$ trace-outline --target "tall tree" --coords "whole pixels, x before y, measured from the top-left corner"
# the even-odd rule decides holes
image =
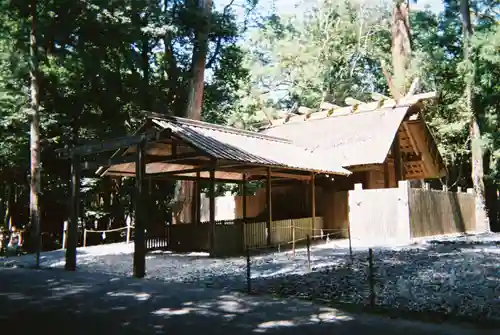
[[[191,75],[190,86],[188,96],[186,115],[189,118],[197,120],[201,120],[201,113],[203,97],[204,87],[205,66],[207,57],[208,47],[208,39],[210,30],[210,26],[212,5],[212,0],[198,0],[198,8],[199,28],[195,33],[195,38],[192,56]]]
[[[392,86],[391,90],[394,98],[398,101],[406,92],[407,71],[410,63],[411,51],[411,38],[409,14],[409,7],[408,0],[395,0],[392,12],[392,57],[393,73],[392,82],[388,83]]]
[[[483,159],[484,154],[481,141],[481,133],[478,120],[478,110],[474,103],[475,99],[473,90],[476,72],[473,57],[471,53],[472,49],[471,40],[473,34],[473,30],[471,18],[469,0],[460,0],[460,8],[462,24],[464,62],[466,65],[464,99],[464,108],[467,115],[470,115],[469,134],[471,142],[471,161],[472,165],[471,174],[473,186],[476,202],[475,206],[476,212],[476,224],[482,226],[484,223],[489,228],[488,217],[486,214],[486,207]]]
[[[36,252],[36,265],[39,266],[40,258],[40,216],[39,195],[41,181],[40,174],[40,120],[39,109],[40,101],[38,75],[38,63],[36,29],[37,21],[37,0],[31,0],[31,20],[30,43],[30,93],[31,99],[30,103],[31,107],[30,147],[30,222],[33,232],[34,244]]]
[[[198,23],[195,30],[191,65],[190,82],[186,107],[185,116],[190,119],[201,120],[205,79],[205,71],[208,49],[208,40],[210,31],[212,4],[212,0],[197,0],[196,20]],[[195,184],[191,181],[179,181],[176,186],[176,192],[175,201],[177,205],[178,211],[182,211],[182,217],[176,216],[181,220],[187,222],[195,220],[193,209],[195,197]]]

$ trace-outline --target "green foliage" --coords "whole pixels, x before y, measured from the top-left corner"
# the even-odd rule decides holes
[[[134,130],[144,118],[144,110],[176,115],[185,114],[195,32],[201,28],[196,1],[158,1],[140,0],[110,1],[96,0],[80,1],[58,0],[37,0],[38,17],[36,27],[40,73],[42,160],[42,206],[47,226],[42,229],[60,231],[58,226],[66,217],[69,174],[69,162],[58,159],[55,154],[56,149],[90,141],[122,136]],[[30,9],[31,0],[2,0],[0,4],[0,134],[2,138],[0,145],[0,166],[2,182],[14,183],[25,190],[29,167],[29,121],[27,112],[29,79],[28,66],[29,55]],[[225,123],[241,83],[245,80],[248,71],[242,67],[243,54],[237,42],[243,28],[236,23],[234,5],[225,7],[223,12],[214,9],[210,31],[207,70],[210,75],[206,84],[203,117],[214,122]],[[100,179],[84,185],[84,211],[95,213],[121,211],[129,206],[132,189],[128,181],[120,184],[116,198],[111,207],[109,197],[110,188]],[[19,199],[25,212],[28,199],[24,195]],[[168,194],[171,185],[164,184],[162,194]],[[250,9],[255,5],[253,0],[242,3]],[[1,191],[0,200],[5,205],[8,199]]]
[[[264,26],[252,34],[247,49],[246,65],[250,70],[250,82],[233,115],[240,120],[263,121],[262,110],[288,108],[296,101],[301,105],[316,108],[323,99],[343,106],[346,96],[369,101],[368,94],[374,91],[388,95],[387,83],[380,67],[380,61],[390,64],[391,31],[390,21],[392,1],[377,3],[354,0],[337,1],[323,0],[306,13],[293,16],[271,16]],[[492,179],[499,176],[500,170],[499,116],[500,72],[498,13],[498,4],[493,0],[476,0],[471,2],[475,33],[473,38],[470,62],[463,62],[463,42],[459,3],[455,0],[446,0],[443,12],[411,11],[412,58],[407,80],[411,81],[417,75],[420,79],[420,91],[437,91],[439,96],[438,102],[426,105],[426,116],[437,138],[442,153],[450,170],[450,183],[470,184],[470,145],[480,145],[487,149],[489,167],[486,171]],[[465,106],[464,88],[467,82],[474,82],[474,112],[479,116],[482,139],[472,144],[469,138],[470,111]],[[240,121],[243,125],[252,122]]]

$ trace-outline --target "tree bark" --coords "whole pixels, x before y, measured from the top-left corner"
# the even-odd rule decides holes
[[[196,32],[193,51],[191,69],[191,78],[185,114],[185,117],[196,120],[201,120],[201,116],[204,87],[204,77],[208,48],[208,40],[210,29],[210,23],[212,4],[212,0],[198,0],[198,9],[201,22],[200,29]],[[191,181],[181,181],[177,183],[174,201],[181,210],[180,215],[177,215],[177,221],[190,222],[194,222],[192,206],[194,195],[194,183]]]
[[[409,8],[407,0],[395,0],[392,15],[392,54],[393,76],[392,84],[393,86],[393,96],[398,102],[401,97],[405,95],[407,70],[410,63],[411,51],[411,38],[409,16]]]
[[[40,118],[39,111],[39,104],[40,106],[39,95],[38,68],[37,46],[36,33],[36,25],[37,13],[36,15],[37,4],[36,0],[31,0],[31,10],[32,22],[30,36],[30,82],[31,104],[30,148],[30,224],[33,231],[33,238],[34,248],[36,252],[36,263],[39,267],[40,249],[40,208],[39,203],[40,183],[40,135],[39,122]]]
[[[191,73],[191,80],[186,109],[186,117],[200,121],[204,87],[204,79],[205,67],[208,49],[208,40],[210,29],[210,21],[212,4],[212,0],[198,0],[199,15],[202,23],[200,28],[196,33],[192,58]]]
[[[460,3],[461,18],[462,22],[464,47],[464,61],[470,64],[472,73],[466,73],[466,85],[464,94],[465,98],[465,107],[470,116],[469,130],[469,134],[471,141],[471,175],[475,197],[476,223],[477,230],[490,230],[488,217],[486,211],[486,206],[484,178],[483,156],[484,154],[483,149],[480,143],[481,133],[478,118],[478,112],[474,105],[474,96],[473,89],[475,73],[475,67],[471,56],[471,45],[470,40],[473,34],[473,30],[470,13],[470,5],[468,0],[461,0]]]

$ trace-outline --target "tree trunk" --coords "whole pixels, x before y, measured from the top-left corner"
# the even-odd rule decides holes
[[[478,112],[474,105],[474,98],[473,89],[475,73],[475,67],[471,55],[471,45],[470,40],[472,36],[473,32],[470,13],[470,6],[468,0],[461,0],[460,5],[463,33],[464,57],[464,61],[472,65],[470,67],[472,73],[465,74],[466,81],[466,85],[464,94],[465,98],[465,107],[470,116],[469,130],[469,134],[471,141],[471,174],[475,198],[476,220],[476,226],[478,230],[485,230],[489,231],[490,228],[486,211],[485,188],[484,183],[483,149],[480,143],[481,134],[478,119]]]
[[[392,84],[394,89],[393,96],[396,100],[398,100],[405,95],[406,90],[407,70],[410,63],[411,51],[411,38],[409,16],[409,8],[407,0],[395,0],[392,15],[392,54],[393,76]]]
[[[31,9],[32,23],[30,35],[30,72],[31,114],[30,141],[30,155],[31,159],[30,164],[30,223],[34,238],[33,242],[37,255],[36,259],[37,267],[39,264],[40,244],[40,209],[39,205],[40,179],[40,154],[39,103],[38,62],[37,51],[36,28],[36,20],[37,16],[36,12],[37,6],[36,0],[31,0]]]
[[[210,29],[210,21],[212,5],[212,0],[198,0],[198,7],[201,24],[200,29],[196,32],[195,37],[191,68],[191,79],[185,115],[188,119],[201,120],[201,115],[204,87],[204,79],[205,67],[208,49],[208,40]],[[177,208],[176,221],[193,222],[194,218],[192,216],[193,211],[191,207],[194,196],[194,183],[191,181],[181,181],[176,184],[176,189],[174,198],[174,202]]]
[[[198,4],[201,22],[201,28],[196,32],[192,58],[191,73],[191,81],[187,103],[186,116],[191,119],[200,120],[204,87],[204,79],[205,67],[208,49],[208,38],[210,30],[210,20],[212,4],[212,0],[198,0]]]

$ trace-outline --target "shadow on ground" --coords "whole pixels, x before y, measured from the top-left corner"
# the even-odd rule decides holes
[[[151,280],[138,280],[96,274],[64,272],[60,270],[34,270],[3,268],[0,272],[2,286],[0,290],[0,324],[12,334],[28,334],[49,332],[53,334],[192,334],[244,334],[257,333],[280,334],[350,334],[357,333],[384,334],[388,333],[401,334],[472,334],[458,328],[437,329],[435,325],[419,324],[401,321],[397,322],[369,316],[348,314],[335,309],[298,301],[245,296],[235,293],[230,294],[183,284],[167,283]]]

